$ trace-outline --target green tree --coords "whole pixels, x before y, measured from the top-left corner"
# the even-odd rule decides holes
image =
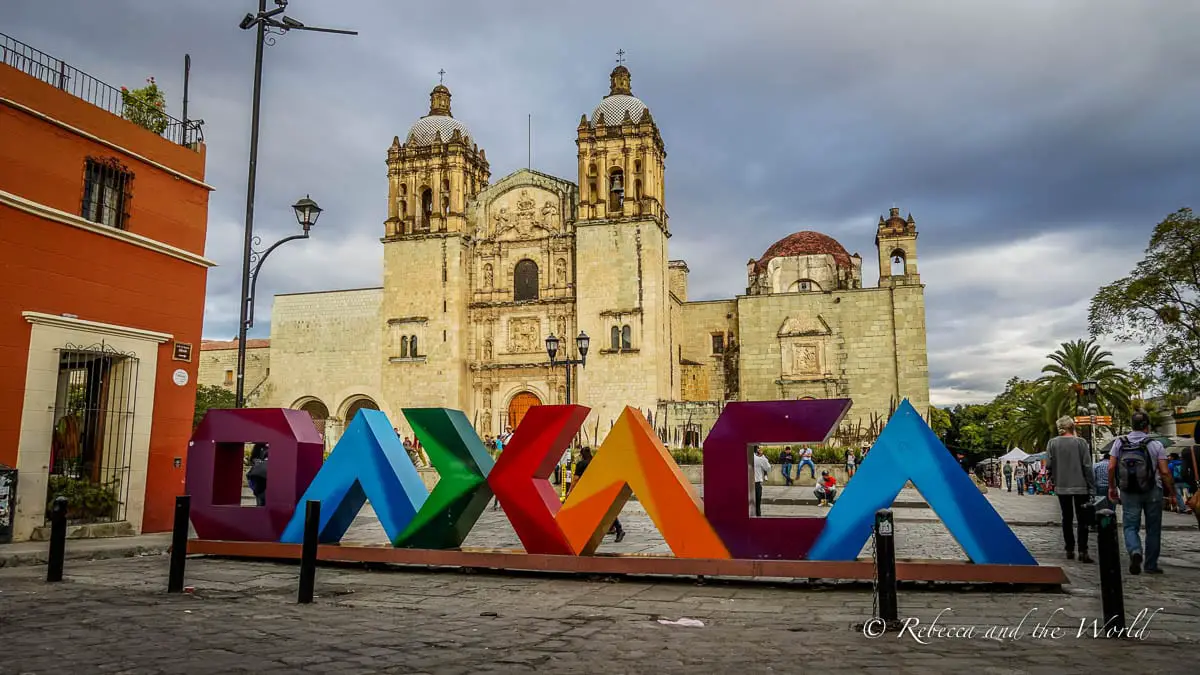
[[[1051,362],[1042,369],[1043,376],[1042,380],[1049,389],[1045,401],[1058,415],[1076,415],[1076,402],[1082,389],[1082,383],[1090,380],[1098,382],[1097,401],[1099,413],[1124,419],[1130,414],[1132,388],[1129,372],[1115,366],[1110,352],[1101,348],[1093,338],[1088,340],[1078,340],[1062,343],[1059,349],[1047,356]]]
[[[1135,369],[1150,374],[1165,393],[1189,392],[1200,388],[1200,221],[1189,208],[1183,208],[1169,216],[1156,226],[1143,257],[1130,274],[1099,289],[1089,306],[1089,330],[1093,336],[1108,335],[1125,342],[1138,342],[1148,346],[1144,356],[1134,364]]]
[[[952,426],[952,419],[951,412],[947,409],[931,407],[930,412],[930,425],[936,436],[941,439],[945,439]]]
[[[1044,383],[1030,383],[1034,386],[1021,388],[1014,392],[1013,399],[1011,438],[1013,443],[1031,454],[1043,451],[1050,439],[1057,435],[1055,423],[1059,415],[1054,401],[1052,388]]]
[[[209,409],[221,409],[234,408],[236,403],[236,397],[234,393],[220,386],[208,385],[199,385],[197,389],[193,425],[194,430],[198,426]]]

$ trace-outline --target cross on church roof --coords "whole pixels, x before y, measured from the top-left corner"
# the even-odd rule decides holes
[[[444,69],[440,69],[438,72],[439,76],[439,82],[440,84],[444,84],[444,75],[446,71]]]
[[[624,49],[620,49],[616,52],[618,59],[617,57],[617,62],[619,65],[623,65],[625,61],[624,57],[625,53]]]

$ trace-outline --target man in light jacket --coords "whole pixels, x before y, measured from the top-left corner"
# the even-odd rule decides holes
[[[1090,514],[1089,502],[1095,491],[1091,451],[1087,442],[1075,435],[1075,422],[1070,416],[1063,416],[1055,422],[1060,435],[1047,443],[1047,465],[1061,509],[1063,533],[1067,558],[1073,560],[1077,543],[1080,562],[1093,563],[1087,551]],[[1076,521],[1077,531],[1073,532],[1072,515]]]
[[[762,489],[763,483],[769,474],[771,466],[768,460],[763,453],[761,446],[755,446],[754,453],[753,464],[755,496],[755,516],[761,516]]]

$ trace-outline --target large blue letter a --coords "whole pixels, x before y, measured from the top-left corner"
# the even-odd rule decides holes
[[[301,499],[280,541],[287,543],[302,543],[306,502],[313,499],[321,502],[320,543],[334,543],[340,541],[365,503],[369,500],[389,540],[393,540],[405,530],[428,496],[428,492],[385,414],[378,410],[359,410]]]
[[[872,533],[875,512],[892,504],[907,481],[911,481],[974,563],[989,564],[1037,565],[1035,560],[906,398],[895,412],[860,467],[830,510],[822,533],[809,553],[809,560],[854,561]]]

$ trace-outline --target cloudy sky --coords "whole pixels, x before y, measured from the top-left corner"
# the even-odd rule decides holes
[[[926,287],[931,388],[935,404],[987,400],[1013,375],[1033,376],[1058,342],[1084,336],[1087,303],[1098,286],[1122,275],[1137,261],[1155,223],[1200,195],[1200,3],[1183,0],[905,0],[778,1],[645,0],[624,10],[571,0],[445,0],[439,3],[292,0],[287,14],[310,25],[357,29],[357,38],[295,31],[266,50],[255,228],[269,241],[296,228],[288,205],[308,192],[326,209],[313,239],[275,252],[261,278],[258,336],[267,336],[271,293],[379,285],[386,200],[385,155],[389,142],[428,110],[428,93],[444,67],[455,113],[486,149],[495,181],[526,163],[526,114],[533,114],[533,167],[574,180],[577,120],[605,95],[617,48],[626,50],[635,93],[648,103],[667,143],[672,256],[690,262],[693,298],[727,297],[745,289],[744,262],[792,231],[825,231],[872,262],[874,224],[894,203],[919,224],[919,265]],[[169,94],[169,111],[178,116],[184,52],[192,54],[191,117],[203,117],[212,194],[207,254],[221,265],[210,272],[205,337],[229,339],[236,331],[254,52],[254,35],[236,26],[254,0],[7,0],[0,5],[0,29],[114,85],[136,86],[152,74]],[[1137,356],[1137,347],[1114,345],[1122,360]]]

